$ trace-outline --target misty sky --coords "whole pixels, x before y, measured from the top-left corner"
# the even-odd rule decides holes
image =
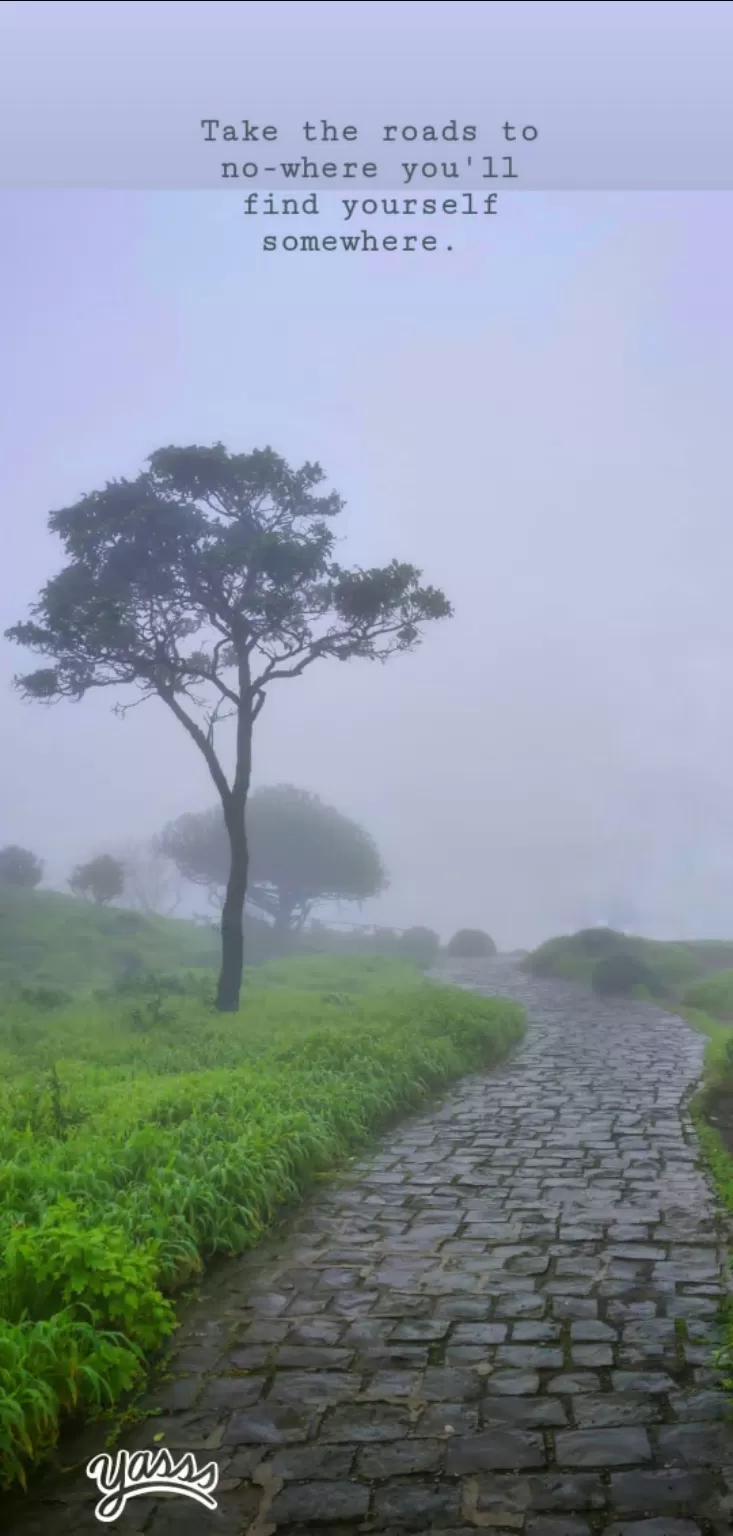
[[[134,475],[158,445],[221,440],[238,452],[269,444],[293,463],[316,458],[347,503],[338,558],[352,564],[411,559],[454,601],[456,619],[428,630],[422,650],[383,667],[329,662],[272,689],[256,732],[255,783],[293,781],[359,819],[377,839],[393,880],[388,894],[361,914],[390,924],[481,925],[509,948],[604,915],[609,901],[630,901],[650,934],[733,936],[733,647],[731,473],[733,314],[730,279],[733,197],[730,193],[512,194],[499,219],[460,232],[453,253],[427,258],[261,255],[260,234],[230,193],[22,192],[2,193],[3,493],[2,628],[18,620],[60,561],[60,547],[46,532],[46,514],[119,475]],[[166,820],[215,800],[204,763],[162,704],[152,702],[118,721],[109,694],[49,709],[20,703],[9,682],[26,657],[1,643],[0,840],[26,843],[48,861],[48,879],[62,885],[74,863],[116,841],[155,834]]]

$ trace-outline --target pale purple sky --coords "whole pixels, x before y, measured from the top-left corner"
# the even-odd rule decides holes
[[[730,426],[733,416],[732,195],[727,192],[514,193],[495,228],[460,229],[453,253],[428,258],[266,257],[237,197],[227,192],[63,190],[1,192],[0,323],[6,361],[3,386],[4,558],[0,572],[1,628],[19,619],[60,558],[44,527],[47,513],[118,475],[134,474],[157,445],[221,439],[237,451],[268,443],[293,461],[316,457],[348,504],[340,557],[353,563],[413,559],[455,602],[456,620],[429,633],[421,652],[382,669],[331,664],[272,692],[256,735],[256,781],[295,781],[360,819],[380,842],[393,885],[374,913],[384,922],[487,926],[503,945],[530,944],[620,895],[637,901],[651,930],[733,933],[732,668]],[[60,883],[76,861],[115,839],[153,834],[166,819],[213,802],[205,767],[163,707],[152,703],[120,723],[105,696],[47,711],[21,704],[8,687],[22,653],[1,645],[0,839],[33,845]]]

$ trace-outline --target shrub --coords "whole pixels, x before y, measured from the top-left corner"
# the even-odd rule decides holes
[[[77,866],[68,882],[75,895],[91,896],[96,904],[103,905],[122,895],[125,881],[125,869],[121,861],[108,854],[102,854],[92,859],[86,864]]]
[[[593,928],[550,939],[531,952],[522,962],[522,969],[535,976],[550,979],[580,979],[587,980],[594,960],[599,960],[619,951],[629,952],[629,946],[623,935],[609,928]]]
[[[622,933],[607,927],[595,927],[588,929],[581,930],[570,936],[567,942],[570,948],[576,953],[591,958],[602,958],[615,953],[624,945],[625,939]]]
[[[411,961],[422,969],[428,969],[436,962],[440,949],[440,936],[428,927],[416,926],[405,931],[398,941],[396,947],[399,954],[407,960]]]
[[[643,988],[653,997],[664,996],[664,988],[659,978],[651,968],[637,956],[628,952],[618,951],[599,959],[591,974],[591,985],[595,993],[601,996],[631,996],[636,988]]]
[[[447,945],[447,955],[456,958],[481,958],[493,956],[497,953],[496,945],[489,935],[481,930],[463,929],[456,932]]]

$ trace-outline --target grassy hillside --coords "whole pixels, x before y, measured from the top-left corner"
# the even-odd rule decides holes
[[[212,968],[219,964],[219,938],[214,930],[188,921],[150,917],[129,909],[101,906],[60,893],[22,890],[0,886],[0,992],[10,984],[59,987],[72,991],[89,990],[111,983],[119,976],[147,971],[170,972],[180,969]],[[247,919],[246,930],[249,958],[256,963],[272,952],[272,937],[266,924]]]

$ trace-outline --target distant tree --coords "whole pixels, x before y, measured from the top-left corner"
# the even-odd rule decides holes
[[[138,690],[138,703],[155,695],[166,704],[203,756],[220,797],[230,848],[229,874],[221,921],[222,961],[216,1002],[220,1010],[238,1010],[244,958],[243,913],[249,875],[245,811],[250,786],[253,728],[271,682],[297,677],[321,658],[382,660],[413,649],[421,639],[421,624],[451,616],[451,606],[441,590],[420,584],[420,570],[395,560],[381,569],[344,569],[332,559],[336,538],[327,525],[344,507],[338,494],[315,494],[324,477],[320,465],[307,463],[295,471],[269,448],[237,456],[218,443],[212,447],[165,448],[154,453],[137,479],[110,482],[69,508],[49,514],[49,529],[62,537],[68,564],[43,587],[30,619],[9,629],[6,637],[48,659],[44,667],[14,679],[24,697],[48,702],[83,698],[91,689],[124,686]],[[234,718],[234,772],[228,777],[214,739],[221,721]]]
[[[124,886],[122,897],[126,906],[149,915],[171,916],[177,911],[183,898],[183,880],[175,864],[164,855],[155,839],[147,843],[129,843],[120,848],[119,857],[124,867]]]
[[[398,942],[398,948],[405,958],[411,960],[417,965],[426,969],[434,964],[440,951],[440,936],[435,931],[423,926],[415,926],[404,931]]]
[[[258,789],[249,796],[246,813],[246,829],[249,852],[249,880],[247,900],[256,910],[270,918],[280,935],[299,931],[316,905],[324,902],[363,901],[385,890],[387,878],[375,843],[359,825],[313,795],[287,784]],[[228,876],[230,853],[225,823],[219,807],[208,812],[185,815],[165,828],[158,845],[185,877],[215,893],[224,891]]]
[[[29,889],[36,887],[42,879],[44,864],[29,850],[17,845],[8,845],[0,850],[0,885],[19,887]]]
[[[90,895],[96,904],[106,904],[123,894],[125,881],[125,871],[122,862],[107,853],[94,858],[87,863],[76,867],[68,883],[73,892],[85,896]]]

